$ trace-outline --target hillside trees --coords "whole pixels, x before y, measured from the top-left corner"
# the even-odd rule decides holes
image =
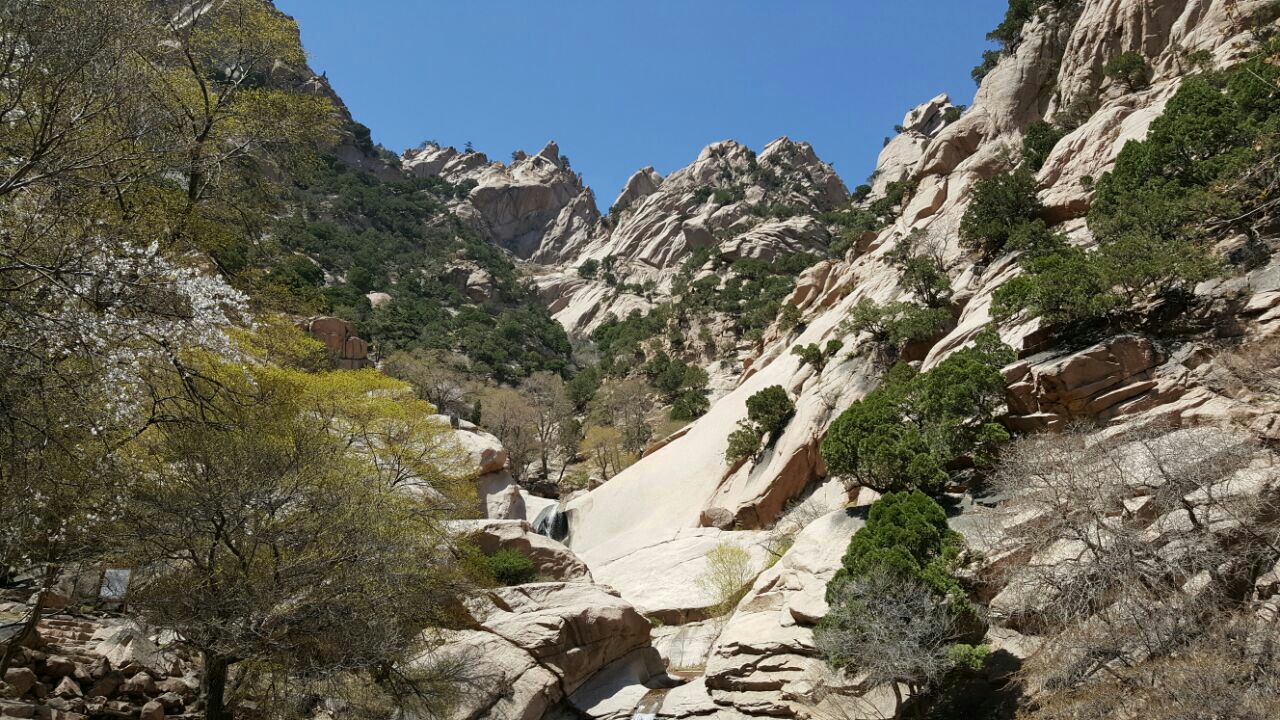
[[[431,406],[412,398],[405,386],[373,371],[310,373],[272,365],[241,365],[206,356],[192,356],[186,379],[167,378],[152,389],[166,421],[149,427],[127,450],[138,479],[126,488],[121,559],[151,568],[130,590],[130,605],[148,621],[176,632],[178,642],[200,653],[206,719],[231,718],[226,702],[228,679],[238,663],[249,662],[313,680],[357,672],[372,677],[422,651],[422,630],[454,623],[457,599],[470,581],[442,521],[467,506],[468,487],[456,473],[445,426],[429,420]]]
[[[1009,436],[994,419],[1004,403],[1005,384],[999,370],[1014,358],[1012,351],[990,330],[986,330],[973,347],[960,350],[924,374],[905,364],[896,365],[884,378],[880,387],[844,411],[832,424],[820,449],[832,474],[852,476],[861,484],[882,491],[919,489],[938,494],[945,486],[951,469],[970,463],[980,466],[986,464],[995,445]]]
[[[871,506],[866,523],[850,541],[839,570],[827,586],[826,596],[831,609],[815,630],[815,641],[824,658],[833,666],[866,675],[872,684],[891,684],[895,697],[895,716],[902,711],[903,698],[898,684],[906,684],[913,694],[937,684],[956,664],[957,658],[972,654],[972,649],[959,643],[974,612],[954,575],[964,543],[958,534],[949,529],[943,509],[919,491],[887,494]],[[970,652],[956,653],[958,647]]]
[[[1120,153],[1112,171],[1099,180],[1088,222],[1098,248],[1084,251],[1036,230],[1040,240],[1023,248],[1025,273],[997,292],[995,312],[1002,319],[1021,313],[1043,317],[1066,335],[1094,329],[1127,329],[1141,326],[1161,308],[1172,311],[1189,304],[1194,286],[1222,270],[1209,250],[1213,242],[1233,232],[1252,238],[1275,217],[1276,187],[1269,179],[1274,173],[1280,111],[1280,72],[1272,61],[1280,47],[1273,38],[1255,56],[1233,69],[1188,78],[1152,125],[1146,140],[1130,142]],[[983,208],[973,208],[974,225]],[[1013,208],[1006,217],[1019,218]]]

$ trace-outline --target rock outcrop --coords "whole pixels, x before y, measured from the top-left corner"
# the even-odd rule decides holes
[[[510,165],[490,161],[482,153],[464,152],[431,144],[406,152],[403,158],[404,169],[416,177],[438,177],[459,185],[466,183],[471,186],[465,202],[478,218],[483,232],[490,241],[512,252],[516,257],[549,264],[559,261],[577,251],[596,232],[600,217],[592,191],[584,186],[555,142],[551,142],[536,155],[516,152]]]
[[[452,716],[461,720],[539,720],[563,701],[581,703],[607,717],[634,697],[630,710],[647,691],[642,684],[663,673],[657,654],[649,644],[650,623],[617,594],[601,586],[584,583],[539,583],[510,588],[497,588],[472,605],[476,628],[451,632],[445,645],[421,662],[430,662],[445,658],[466,663],[480,681]]]

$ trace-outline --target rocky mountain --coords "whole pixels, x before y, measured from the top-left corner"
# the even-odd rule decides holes
[[[343,316],[305,325],[354,367],[367,365],[366,348],[416,350],[426,370],[409,379],[441,415],[427,418],[475,491],[475,504],[447,530],[496,566],[495,583],[450,604],[437,641],[409,669],[466,668],[472,675],[445,715],[460,720],[839,718],[1266,718],[1280,716],[1280,522],[1280,189],[1280,6],[1267,0],[1015,0],[975,75],[981,85],[968,108],[941,94],[908,111],[866,183],[849,187],[809,144],[781,137],[757,152],[735,141],[716,142],[666,178],[648,166],[631,177],[605,215],[556,142],[505,163],[430,142],[395,157],[375,147],[343,107],[341,143],[319,178],[296,178],[292,210],[273,227],[273,253],[242,263],[244,284],[263,308]],[[197,658],[159,655],[160,631],[100,618],[45,623],[15,658],[0,711],[6,717],[163,717],[197,708]],[[350,708],[315,694],[300,716],[338,720]],[[887,597],[900,603],[875,618],[838,624]],[[862,662],[844,661],[832,647],[842,633]],[[948,622],[929,648],[919,636],[940,616]],[[647,422],[669,408],[676,423],[655,434]],[[908,582],[909,593],[877,593],[875,582]],[[26,599],[10,592],[0,613],[17,614]],[[308,85],[341,105],[323,77]],[[355,445],[390,442],[373,431]],[[633,418],[649,433],[628,438]]]
[[[555,317],[575,336],[585,338],[610,317],[649,313],[678,297],[677,270],[692,257],[694,278],[723,260],[814,254],[785,301],[801,318],[789,328],[774,322],[742,353],[743,365],[707,412],[608,482],[565,503],[569,547],[589,565],[594,577],[663,625],[653,635],[675,667],[695,668],[696,679],[663,695],[657,717],[879,717],[892,710],[892,695],[883,684],[845,686],[840,697],[824,694],[813,626],[827,612],[823,594],[849,539],[864,524],[855,508],[869,505],[876,493],[830,478],[819,448],[838,414],[874,389],[886,367],[845,321],[861,302],[913,301],[894,266],[894,252],[910,239],[929,238],[953,291],[946,328],[905,356],[925,371],[937,367],[991,323],[997,290],[1026,271],[1016,252],[981,258],[961,242],[966,213],[983,182],[1017,169],[1038,123],[1062,128],[1034,175],[1043,220],[1075,246],[1088,248],[1096,243],[1088,218],[1097,185],[1129,141],[1141,140],[1194,71],[1230,68],[1257,52],[1261,3],[1089,0],[1041,4],[985,76],[971,108],[958,108],[942,95],[911,110],[881,155],[869,188],[850,200],[845,185],[808,145],[781,138],[757,154],[731,141],[708,146],[692,165],[663,179],[649,167],[633,175],[604,220],[576,204],[585,192],[555,166],[554,151],[504,167],[466,170],[480,183],[471,200],[498,242],[512,242],[513,209],[548,230],[541,238],[516,242]],[[1268,249],[1263,256],[1194,288],[1198,330],[1163,332],[1158,328],[1066,340],[1040,317],[1002,316],[998,332],[1020,358],[1002,371],[1009,385],[1005,426],[1019,432],[1062,429],[1076,422],[1096,423],[1096,439],[1141,427],[1227,428],[1270,442],[1278,409],[1233,379],[1231,346],[1262,343],[1274,332],[1279,273]],[[745,547],[759,569],[766,565],[768,541],[803,499],[816,513],[728,616],[708,621],[710,597],[696,587],[710,549],[725,542]],[[726,441],[747,415],[747,398],[777,385],[795,400],[795,416],[756,458],[737,464],[725,460]],[[1013,579],[991,575],[992,616],[985,642],[1014,658],[1025,659],[1041,641],[1012,607]],[[862,208],[896,190],[902,194],[890,222],[862,231],[857,241],[832,258],[833,212]],[[960,487],[954,527],[998,556],[1002,541],[980,530],[993,512]],[[832,341],[863,348],[816,368],[791,350]],[[1126,52],[1138,55],[1150,74],[1140,82],[1125,82],[1108,65]],[[534,164],[557,178],[546,188],[516,190],[511,178],[533,173]],[[1269,471],[1248,491],[1257,499],[1275,498],[1277,476]],[[1253,241],[1274,250],[1275,227],[1264,224],[1253,229]],[[607,278],[580,272],[584,264],[608,266]],[[513,200],[499,207],[486,200],[493,193]],[[666,647],[676,637],[683,650]]]

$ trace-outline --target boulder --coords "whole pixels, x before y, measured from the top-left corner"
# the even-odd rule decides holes
[[[650,622],[610,588],[586,583],[537,583],[515,587],[497,588],[490,592],[491,606],[479,612],[477,619],[484,628],[523,649],[558,676],[567,692],[572,692],[601,669],[633,652],[649,647]]]
[[[109,637],[94,648],[93,653],[107,659],[112,667],[125,668],[131,665],[152,670],[161,671],[168,665],[159,649],[137,625],[126,624],[113,631]]]
[[[643,614],[667,625],[680,625],[706,619],[710,608],[720,602],[697,582],[707,571],[707,553],[719,545],[726,544],[736,545],[748,551],[756,573],[765,568],[769,555],[764,545],[768,533],[756,531],[727,532],[711,528],[693,528],[679,531],[633,552],[612,558],[605,562],[592,562],[597,580],[618,590]]]
[[[7,669],[4,676],[4,681],[9,687],[14,697],[21,698],[34,688],[38,684],[38,679],[34,672],[28,668],[21,667]]]
[[[515,550],[530,558],[540,576],[556,580],[575,582],[592,582],[592,576],[586,564],[570,550],[558,542],[535,532],[528,522],[521,520],[468,520],[455,522],[451,525],[459,533],[469,536],[482,552],[490,555],[501,549]]]
[[[507,454],[500,441],[493,435],[479,431],[458,429],[453,434],[455,442],[468,459],[468,464],[470,471],[479,476],[501,472],[506,467],[507,461]]]
[[[165,706],[158,700],[151,700],[142,706],[139,715],[139,720],[164,720],[165,716]]]

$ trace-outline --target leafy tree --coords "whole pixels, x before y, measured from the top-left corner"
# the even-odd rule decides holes
[[[1037,121],[1030,124],[1025,131],[1022,144],[1022,153],[1023,165],[1032,172],[1037,172],[1042,168],[1055,147],[1066,133],[1063,129],[1052,123],[1041,121]]]
[[[845,321],[844,330],[854,334],[868,332],[874,341],[894,357],[907,343],[931,339],[953,319],[948,309],[922,307],[914,303],[898,301],[881,305],[869,299],[863,299],[851,310],[849,318]]]
[[[760,450],[762,435],[755,425],[745,421],[740,421],[736,429],[730,433],[725,453],[725,458],[728,463],[735,464],[752,457]]]
[[[430,406],[412,397],[407,387],[373,371],[310,373],[267,365],[242,365],[195,355],[186,364],[199,374],[169,379],[158,394],[167,421],[147,429],[128,450],[138,479],[125,489],[123,557],[151,570],[130,588],[129,604],[148,622],[173,631],[178,642],[201,655],[204,717],[215,720],[232,717],[225,700],[230,676],[237,664],[249,662],[312,678],[363,673],[370,677],[422,654],[425,629],[454,623],[457,597],[470,585],[465,571],[456,561],[444,520],[467,506],[468,485],[455,475],[450,446],[440,441],[449,428],[428,421]]]
[[[825,367],[829,360],[835,357],[843,347],[843,343],[839,340],[834,339],[828,341],[825,346],[820,347],[816,344],[811,344],[804,346],[798,345],[792,347],[792,354],[799,356],[802,364],[812,365],[820,373]]]
[[[201,271],[206,252],[253,231],[275,210],[276,193],[267,176],[304,161],[333,137],[334,117],[330,103],[286,83],[269,87],[261,83],[263,69],[302,57],[289,22],[260,2],[229,2],[197,12],[180,28],[156,4],[134,0],[68,0],[64,2],[13,2],[0,8],[0,146],[6,159],[0,171],[0,330],[6,339],[0,355],[0,517],[0,575],[31,573],[38,578],[35,607],[22,633],[32,630],[48,593],[70,563],[100,558],[129,470],[120,468],[120,449],[157,418],[149,390],[158,377],[179,371],[172,361],[198,349],[216,353],[231,350],[221,328],[245,310],[246,299],[222,281]],[[222,47],[208,41],[214,33],[223,36]]]
[[[928,373],[919,374],[907,364],[898,364],[887,374],[879,388],[852,405],[833,422],[820,449],[832,474],[853,476],[862,484],[884,492],[916,488],[940,494],[948,478],[948,469],[964,460],[985,465],[994,446],[1009,436],[994,418],[1003,403],[1005,388],[1000,368],[1014,359],[1012,350],[1001,344],[993,331],[989,330],[980,335],[976,345],[953,354]]]
[[[497,584],[504,586],[513,586],[525,584],[533,581],[536,577],[536,568],[530,558],[517,550],[511,549],[501,549],[485,558],[485,567],[487,571]]]
[[[1131,51],[1123,53],[1108,61],[1104,67],[1104,76],[1124,85],[1131,91],[1141,89],[1149,85],[1151,76],[1151,69],[1146,60],[1140,53]]]
[[[899,271],[902,284],[916,296],[926,307],[935,308],[947,305],[951,298],[951,284],[942,261],[941,245],[928,242],[920,231],[916,231],[900,241],[887,256],[890,263]]]
[[[961,536],[948,527],[945,512],[938,504],[919,491],[886,494],[872,505],[865,525],[853,536],[842,559],[841,566],[827,586],[826,595],[831,608],[814,632],[819,650],[831,665],[869,674],[874,683],[893,683],[898,713],[903,705],[896,683],[906,683],[913,692],[932,686],[952,669],[975,654],[974,649],[956,644],[964,625],[974,612],[954,574],[964,545]]]
[[[959,232],[962,245],[967,248],[980,251],[987,257],[994,257],[1004,250],[1015,228],[1038,218],[1043,208],[1037,196],[1038,189],[1036,181],[1031,172],[1024,167],[1013,172],[978,181],[974,186],[972,198],[962,219]]]
[[[749,397],[746,403],[748,410],[748,417],[762,432],[775,435],[783,429],[795,411],[795,405],[782,387],[774,385],[766,388],[755,393]]]
[[[592,259],[588,259],[578,266],[578,274],[585,279],[594,279],[598,273],[599,267],[599,261]]]
[[[600,372],[596,366],[590,366],[581,370],[566,383],[565,391],[569,400],[578,412],[584,411],[594,396],[600,385]]]

